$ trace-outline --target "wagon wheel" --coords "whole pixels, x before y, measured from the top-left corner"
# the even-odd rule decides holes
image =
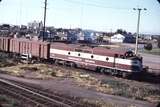
[[[76,66],[76,64],[72,62],[70,64],[71,68],[75,68]]]
[[[55,65],[58,65],[59,61],[57,60],[55,60]]]
[[[105,72],[105,68],[101,68],[100,71],[100,73],[104,73]]]

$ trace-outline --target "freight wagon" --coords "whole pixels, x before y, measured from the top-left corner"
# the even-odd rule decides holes
[[[9,46],[10,51],[9,49],[10,52],[22,55],[23,54],[27,54],[34,58],[36,58],[49,59],[50,55],[49,53],[50,45],[49,43],[45,42],[38,41],[34,41],[23,39],[10,39],[10,48]]]
[[[12,38],[2,37],[0,37],[0,51],[7,52],[9,52],[10,39]]]

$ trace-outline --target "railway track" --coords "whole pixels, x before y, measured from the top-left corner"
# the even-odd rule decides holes
[[[23,83],[15,82],[16,81],[11,82],[8,80],[4,79],[0,79],[0,90],[4,92],[4,93],[8,93],[8,94],[20,99],[26,101],[32,105],[36,106],[37,107],[84,107],[84,105],[79,104],[76,102],[72,100],[69,100],[69,99],[62,96],[58,96],[53,94],[50,94],[46,92],[44,92],[38,89],[34,88],[30,86],[24,85]]]

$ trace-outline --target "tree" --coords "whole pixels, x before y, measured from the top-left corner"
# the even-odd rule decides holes
[[[120,34],[124,33],[123,32],[123,30],[121,29],[117,29],[117,31],[116,32]]]
[[[159,45],[157,45],[159,49],[160,47],[160,35],[157,40],[158,44]]]
[[[144,48],[147,50],[151,51],[153,47],[151,43],[148,43],[144,45]]]
[[[121,35],[126,35],[127,33],[127,31],[122,29],[117,29],[116,33],[123,34]]]

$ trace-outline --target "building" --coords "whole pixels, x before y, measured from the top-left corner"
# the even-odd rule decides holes
[[[84,41],[84,36],[82,31],[78,33],[77,36],[78,41]]]
[[[73,31],[68,31],[67,34],[67,42],[73,43],[77,42],[77,37],[78,39],[77,35],[77,32]]]
[[[43,24],[42,21],[38,22],[39,21],[35,21],[28,23],[28,27],[32,29],[42,29],[43,28]]]
[[[96,36],[95,32],[91,31],[84,31],[83,33],[84,37],[84,41],[90,43],[94,43],[96,40]]]
[[[111,43],[123,43],[125,39],[125,36],[121,34],[116,34],[112,36],[111,39]]]
[[[133,35],[129,34],[124,35],[120,34],[115,34],[115,35],[111,37],[111,43],[135,43],[136,39]]]
[[[125,37],[124,41],[122,42],[127,43],[135,43],[136,42],[136,38],[132,35],[130,34],[126,34]]]

